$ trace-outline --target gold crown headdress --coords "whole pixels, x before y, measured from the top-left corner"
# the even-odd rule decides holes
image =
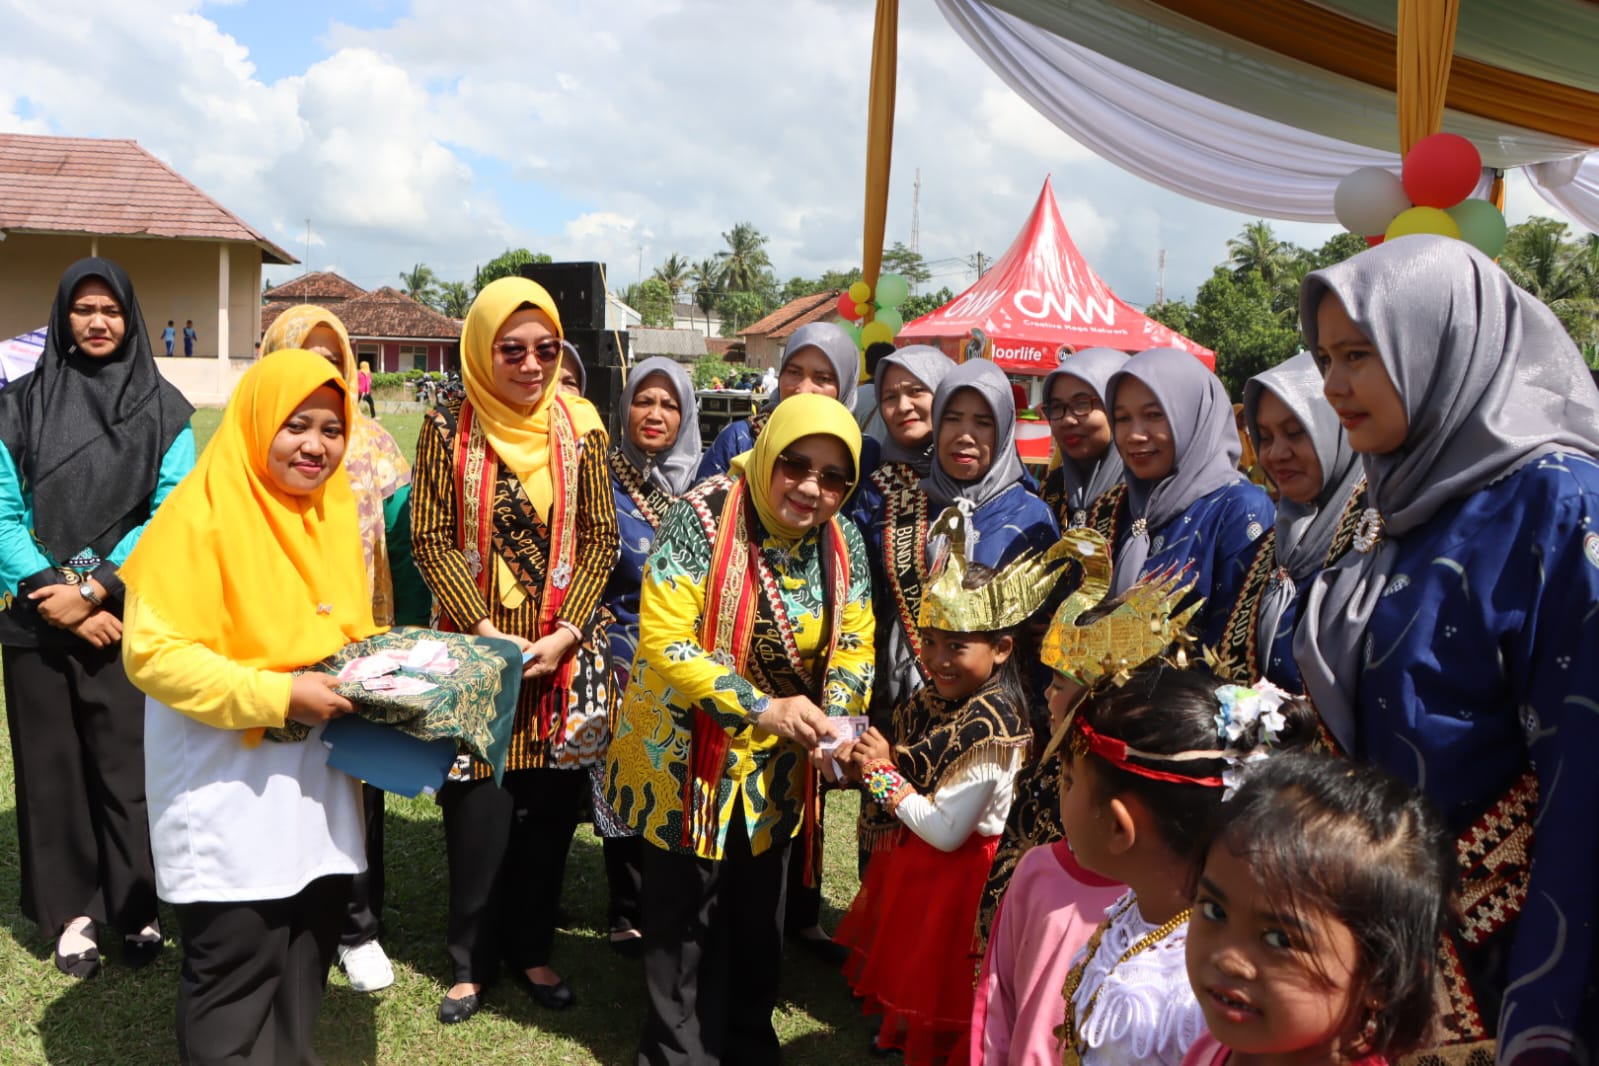
[[[962,509],[953,506],[945,509],[928,529],[928,537],[947,536],[948,544],[941,566],[935,568],[936,577],[924,591],[916,622],[919,626],[960,633],[989,632],[1011,628],[1037,612],[1049,596],[1070,554],[1062,545],[1018,557],[993,575],[981,588],[967,588],[968,562],[966,557],[969,517]]]
[[[1045,665],[1089,689],[1109,679],[1124,683],[1129,672],[1173,643],[1186,642],[1186,625],[1204,601],[1200,600],[1174,615],[1178,603],[1192,590],[1194,583],[1185,572],[1169,570],[1146,576],[1113,600],[1102,600],[1110,586],[1111,566],[1108,548],[1101,536],[1090,530],[1072,530],[1079,542],[1097,542],[1096,550],[1084,557],[1084,581],[1061,606],[1046,632],[1040,652]],[[1179,657],[1187,658],[1180,646]]]

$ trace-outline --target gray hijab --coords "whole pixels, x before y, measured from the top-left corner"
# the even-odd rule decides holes
[[[1140,576],[1150,550],[1149,529],[1159,529],[1183,513],[1194,502],[1222,488],[1246,480],[1238,468],[1242,450],[1232,406],[1222,382],[1190,353],[1172,348],[1154,348],[1136,354],[1107,382],[1105,404],[1113,412],[1120,383],[1132,377],[1143,383],[1157,399],[1167,418],[1173,436],[1174,460],[1170,472],[1158,481],[1150,481],[1126,472],[1130,516],[1134,523],[1118,553],[1113,570],[1113,592],[1120,594]]]
[[[632,367],[620,401],[620,448],[627,461],[649,481],[673,497],[682,495],[693,483],[700,458],[701,442],[696,396],[690,379],[684,368],[672,358],[658,356],[645,359]],[[677,398],[682,416],[676,439],[667,449],[652,455],[639,448],[626,432],[628,413],[637,392],[651,375],[663,375]]]
[[[1391,453],[1362,456],[1370,503],[1384,525],[1376,550],[1351,553],[1319,575],[1308,594],[1294,649],[1308,692],[1327,726],[1346,751],[1355,751],[1355,697],[1364,633],[1394,564],[1395,541],[1426,523],[1441,507],[1505,477],[1541,455],[1566,451],[1599,457],[1599,395],[1576,348],[1556,318],[1542,303],[1513,284],[1493,261],[1457,239],[1418,235],[1398,238],[1307,277],[1300,292],[1301,325],[1309,349],[1316,351],[1318,309],[1325,294],[1336,294],[1353,321],[1373,343],[1403,403],[1409,422],[1405,443]]]
[[[1099,459],[1087,465],[1080,465],[1062,453],[1061,458],[1068,513],[1084,512],[1104,493],[1123,480],[1124,466],[1119,452],[1113,443]],[[1125,352],[1103,347],[1091,347],[1069,356],[1059,368],[1045,376],[1042,394],[1046,403],[1050,401],[1055,382],[1065,376],[1072,376],[1088,384],[1102,404],[1106,407],[1106,387],[1111,376],[1126,366],[1128,358]]]
[[[860,352],[854,341],[841,326],[830,322],[813,322],[797,328],[786,343],[778,368],[780,384],[762,406],[762,411],[769,414],[777,405],[781,396],[781,374],[789,359],[802,348],[813,347],[819,349],[833,366],[839,385],[838,401],[853,412],[860,371]]]
[[[573,343],[564,339],[560,341],[563,350],[562,365],[569,365],[574,369],[580,394],[586,394],[586,368],[578,350]]]
[[[1346,506],[1362,482],[1364,471],[1357,454],[1352,450],[1334,411],[1322,395],[1322,377],[1311,354],[1302,353],[1250,379],[1245,385],[1243,403],[1248,433],[1259,451],[1258,408],[1263,393],[1270,389],[1290,410],[1310,436],[1322,473],[1322,487],[1314,503],[1300,504],[1283,497],[1277,502],[1275,551],[1279,578],[1268,583],[1261,599],[1257,629],[1257,645],[1264,650],[1275,640],[1282,617],[1302,586],[1321,570]]]
[[[921,486],[941,509],[953,505],[959,500],[967,500],[974,508],[981,506],[1023,478],[1024,473],[1015,444],[1015,405],[1009,381],[997,365],[987,359],[976,359],[960,364],[947,374],[937,388],[933,409],[935,443],[944,412],[954,394],[961,389],[971,389],[978,393],[991,409],[995,421],[996,437],[990,469],[980,478],[971,482],[962,482],[950,476],[935,458]]]
[[[911,345],[884,357],[879,361],[874,377],[875,391],[880,403],[883,393],[883,380],[890,367],[897,367],[909,374],[935,393],[946,376],[956,368],[956,364],[939,349],[926,345]],[[913,451],[901,445],[885,427],[881,450],[882,462],[900,462],[912,466],[920,477],[928,476],[932,467],[937,435],[935,419],[934,430],[926,445]]]

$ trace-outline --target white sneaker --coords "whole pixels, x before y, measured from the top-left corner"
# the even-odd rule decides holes
[[[387,987],[393,983],[395,978],[392,964],[378,941],[372,940],[352,948],[341,945],[338,949],[338,961],[348,977],[351,988],[358,992],[373,992]]]

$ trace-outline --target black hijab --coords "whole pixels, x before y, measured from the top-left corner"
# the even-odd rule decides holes
[[[6,447],[32,500],[35,534],[53,560],[63,564],[86,547],[105,557],[125,534],[145,521],[163,456],[188,423],[194,409],[159,372],[130,278],[117,263],[99,257],[82,259],[64,271],[50,315],[45,345],[36,369],[0,392],[0,442]],[[125,335],[119,350],[101,360],[77,353],[68,312],[77,285],[91,277],[104,281],[123,309]]]

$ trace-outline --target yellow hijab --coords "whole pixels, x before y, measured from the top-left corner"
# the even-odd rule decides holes
[[[356,387],[357,361],[346,329],[341,320],[326,308],[302,303],[287,309],[276,318],[263,336],[260,350],[263,356],[283,349],[304,349],[304,340],[319,325],[325,325],[334,331],[340,342],[340,370],[344,383],[352,389]]]
[[[341,465],[314,494],[294,497],[277,488],[267,473],[267,450],[282,424],[311,393],[327,384],[341,390],[346,428],[354,422],[354,399],[326,358],[291,348],[264,357],[240,379],[215,434],[192,471],[164,501],[119,574],[149,607],[187,636],[235,662],[258,669],[288,671],[317,662],[348,643],[382,631],[373,621],[354,495]]]
[[[734,458],[730,470],[735,475],[743,474],[750,498],[765,529],[783,539],[797,540],[807,531],[782,523],[771,510],[767,499],[776,461],[780,454],[797,440],[814,435],[828,435],[838,438],[849,452],[855,471],[855,488],[860,482],[861,431],[855,417],[837,399],[809,393],[792,396],[777,405],[751,450]],[[841,503],[847,502],[853,487]]]
[[[543,287],[522,277],[505,277],[492,282],[479,292],[465,319],[462,342],[462,376],[467,397],[495,454],[517,477],[540,516],[548,517],[554,488],[549,471],[549,412],[559,392],[558,362],[546,367],[541,397],[530,409],[508,403],[495,392],[493,381],[494,339],[510,316],[527,306],[547,314],[559,337],[565,337],[554,301]],[[579,438],[592,429],[604,427],[595,409],[588,400],[569,396],[564,400]]]

